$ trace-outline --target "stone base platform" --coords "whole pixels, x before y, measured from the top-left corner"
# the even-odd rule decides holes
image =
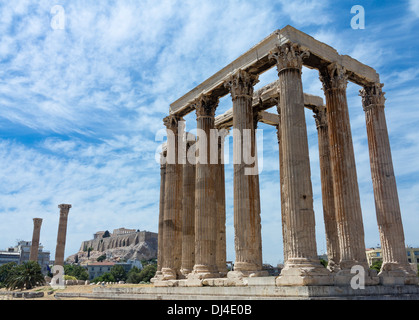
[[[363,289],[354,290],[349,286],[299,286],[295,287],[287,286],[275,286],[275,277],[264,277],[262,278],[251,278],[247,279],[248,283],[238,286],[231,286],[226,282],[226,286],[210,281],[206,285],[198,286],[183,286],[184,283],[178,280],[176,284],[166,286],[123,288],[95,288],[93,292],[88,294],[74,293],[56,293],[56,298],[73,298],[77,297],[94,299],[123,300],[365,300],[419,300],[419,286],[415,285],[389,286],[378,285],[372,286],[367,286]]]

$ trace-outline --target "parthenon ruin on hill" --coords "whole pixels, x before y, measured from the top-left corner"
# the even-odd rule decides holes
[[[333,48],[290,26],[276,31],[231,63],[170,105],[170,114],[163,120],[168,132],[176,137],[180,134],[179,124],[184,116],[195,111],[198,129],[210,136],[212,130],[233,128],[240,133],[251,130],[250,149],[253,155],[257,152],[255,132],[259,121],[276,127],[279,146],[281,211],[284,252],[284,268],[276,279],[276,286],[325,285],[349,285],[353,266],[362,266],[366,272],[365,285],[417,284],[417,278],[407,261],[403,228],[384,109],[385,99],[379,76],[374,69],[346,55],[341,55]],[[179,139],[174,139],[162,153],[162,159],[175,154],[176,163],[162,161],[160,195],[158,269],[154,283],[184,279],[192,286],[208,279],[222,279],[239,284],[248,277],[263,277],[262,259],[259,179],[257,174],[246,174],[246,169],[257,164],[249,165],[243,161],[234,163],[234,208],[235,254],[234,270],[228,272],[226,267],[225,206],[224,164],[220,161],[216,164],[204,161],[182,163],[177,156],[180,151]],[[346,93],[348,81],[359,85],[366,119],[371,170],[380,240],[383,250],[383,267],[378,275],[368,268],[365,250],[363,222]],[[327,269],[320,264],[317,253],[307,132],[304,108],[312,109],[318,133],[323,208],[329,265]],[[318,70],[325,96],[325,105],[322,98],[304,94],[301,76],[303,66]],[[278,70],[278,80],[255,92],[254,88],[260,74],[274,67]],[[233,109],[215,118],[215,113],[220,97],[231,95]],[[222,135],[218,141],[218,160],[222,159],[224,143]],[[240,140],[233,138],[233,154],[240,153]],[[265,112],[273,106],[277,107],[277,114]],[[187,141],[187,148],[200,141],[200,136],[196,141]]]

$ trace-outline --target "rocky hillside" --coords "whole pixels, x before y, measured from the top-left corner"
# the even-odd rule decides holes
[[[157,259],[157,233],[142,231],[123,235],[113,236],[105,238],[99,238],[82,242],[79,252],[67,258],[66,263],[74,263],[77,257],[80,264],[95,262],[97,258],[103,255],[106,255],[107,259],[116,261],[132,259],[143,260]],[[91,248],[90,254],[89,256],[88,249]]]

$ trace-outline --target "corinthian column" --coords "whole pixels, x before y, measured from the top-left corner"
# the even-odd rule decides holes
[[[281,137],[283,185],[284,207],[287,230],[286,234],[288,249],[285,266],[277,280],[277,285],[322,285],[331,283],[330,272],[321,265],[317,255],[313,201],[310,166],[306,124],[305,120],[304,99],[301,76],[302,61],[309,53],[301,51],[298,46],[289,43],[279,47],[269,57],[276,60],[279,79],[279,91],[281,107],[279,111],[281,118]]]
[[[287,239],[288,241],[287,230],[287,222],[285,206],[284,207],[285,201],[283,181],[283,163],[282,158],[283,158],[282,154],[281,131],[281,107],[279,103],[277,105],[279,123],[277,127],[276,126],[277,132],[277,136],[279,148],[279,161],[280,181],[281,215],[282,228],[283,244],[284,264],[288,259],[288,246]]]
[[[392,158],[390,144],[385,115],[385,101],[384,92],[382,92],[383,84],[374,84],[365,88],[359,92],[363,99],[363,106],[366,116],[366,120],[372,178],[375,200],[376,212],[383,255],[383,264],[379,275],[380,279],[383,284],[416,284],[418,281],[416,274],[410,267],[407,260],[405,245],[404,233]]]
[[[336,220],[334,199],[333,180],[330,159],[330,148],[328,132],[328,128],[326,107],[324,106],[314,108],[314,116],[318,133],[319,156],[320,164],[323,210],[325,228],[328,260],[328,270],[335,271],[339,270],[340,253],[338,232]]]
[[[68,204],[62,204],[58,206],[60,209],[60,214],[59,225],[58,229],[57,242],[55,256],[55,261],[54,265],[60,266],[64,266],[64,256],[66,239],[67,227],[68,216],[69,210],[72,206]]]
[[[351,268],[356,265],[362,266],[366,272],[369,271],[366,256],[364,238],[364,231],[361,208],[356,168],[346,93],[348,79],[344,68],[334,63],[320,70],[320,80],[322,81],[326,99],[327,116],[329,135],[331,164],[333,180],[333,186],[335,201],[335,210],[339,236],[340,258],[341,259],[339,263],[341,270],[336,278],[336,282],[340,284],[348,284],[353,275],[350,274]]]
[[[32,241],[31,246],[30,252],[30,256],[29,260],[32,261],[38,261],[38,255],[40,236],[40,231],[42,223],[43,220],[39,218],[34,218],[33,221],[34,224]]]
[[[183,185],[182,208],[182,259],[181,272],[184,278],[191,272],[195,263],[195,196],[196,174],[196,166],[193,158],[191,158],[183,164]],[[187,141],[187,152],[189,152],[195,141]]]
[[[230,91],[233,102],[233,128],[234,180],[234,216],[235,238],[235,251],[236,255],[234,267],[234,274],[232,271],[231,276],[240,276],[260,275],[262,271],[262,251],[261,228],[258,182],[257,175],[258,175],[254,120],[252,105],[254,86],[258,82],[258,77],[239,69],[225,84]]]
[[[225,187],[225,177],[224,154],[224,144],[225,138],[228,134],[228,129],[221,129],[219,134],[220,138],[218,140],[218,162],[215,169],[216,200],[217,220],[217,230],[216,253],[217,268],[220,276],[224,276],[227,274],[226,255],[226,210]]]
[[[158,237],[158,246],[157,269],[156,274],[154,280],[159,279],[162,275],[162,270],[164,254],[164,208],[165,192],[166,170],[166,159],[167,151],[163,151],[161,154],[160,165],[160,173],[161,177],[160,188],[160,193],[159,214]]]
[[[182,225],[181,215],[182,203],[182,166],[179,162],[179,153],[180,147],[178,138],[181,133],[181,119],[173,115],[164,118],[164,123],[167,129],[168,141],[167,141],[166,176],[165,187],[164,210],[163,233],[163,243],[164,247],[163,251],[164,255],[162,268],[163,280],[174,280],[180,272],[181,259]]]
[[[197,127],[198,139],[197,143],[198,155],[196,166],[196,183],[195,206],[195,265],[192,272],[188,278],[193,279],[202,279],[219,277],[216,262],[217,216],[215,181],[216,164],[211,164],[211,143],[210,138],[213,133],[215,112],[218,105],[218,98],[203,95],[196,100],[195,104],[197,119]]]

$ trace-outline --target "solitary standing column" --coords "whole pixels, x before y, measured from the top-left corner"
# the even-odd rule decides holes
[[[254,85],[258,82],[258,77],[240,69],[225,83],[226,87],[229,88],[233,102],[233,125],[234,183],[234,217],[235,239],[235,251],[236,255],[234,267],[234,272],[229,273],[232,276],[254,276],[261,275],[262,269],[262,248],[261,229],[260,206],[258,184],[257,176],[258,172],[257,163],[257,156],[255,146],[254,121],[252,103],[254,89]]]
[[[183,277],[185,277],[192,272],[195,262],[195,195],[196,173],[195,157],[190,157],[183,163],[183,184],[182,191],[183,189],[182,204],[182,258],[181,273]],[[186,141],[187,147],[186,149],[188,153],[191,149],[195,142],[196,141]]]
[[[366,120],[372,178],[375,200],[376,212],[383,255],[383,264],[379,275],[382,283],[391,285],[398,284],[415,284],[419,281],[416,275],[408,264],[405,246],[405,241],[400,208],[388,133],[385,115],[385,98],[382,90],[383,84],[373,84],[360,91],[363,101],[363,106],[366,116]]]
[[[302,60],[308,53],[302,52],[297,45],[289,43],[277,48],[275,52],[271,53],[271,57],[277,61],[278,74],[280,83],[279,87],[281,110],[281,134],[283,186],[285,216],[287,220],[287,230],[288,258],[280,275],[277,279],[277,285],[326,285],[331,283],[330,272],[321,265],[317,255],[313,201],[310,166],[306,124],[305,120],[304,99],[301,76],[302,66]]]
[[[355,159],[350,125],[350,121],[346,93],[348,79],[345,69],[341,66],[334,63],[320,70],[320,80],[322,81],[326,99],[327,116],[329,135],[331,163],[333,182],[333,186],[335,201],[336,219],[338,227],[341,259],[339,263],[341,269],[336,276],[336,284],[349,284],[353,276],[350,272],[351,268],[356,265],[362,266],[366,273],[373,275],[369,270],[365,252],[364,233]],[[367,279],[366,284],[373,284],[376,279],[372,282]]]
[[[182,166],[179,162],[179,140],[178,138],[181,133],[181,119],[176,116],[172,115],[164,118],[164,123],[167,129],[167,134],[168,138],[167,145],[166,170],[164,209],[163,234],[163,243],[164,247],[163,252],[164,253],[162,270],[163,276],[163,280],[174,280],[180,272],[181,261],[182,223],[181,217],[182,203]]]
[[[55,261],[54,265],[59,266],[64,266],[64,256],[66,239],[67,227],[68,216],[69,210],[72,206],[68,204],[62,204],[58,206],[60,209],[60,215],[58,233],[57,237],[57,241],[55,257]]]
[[[197,118],[197,148],[196,177],[195,212],[195,265],[192,273],[187,277],[191,279],[202,279],[219,277],[216,262],[217,217],[215,181],[216,164],[210,164],[211,152],[211,130],[214,129],[215,111],[218,105],[218,98],[210,96],[203,95],[195,101],[195,105]],[[212,151],[217,152],[218,148]]]
[[[330,161],[330,148],[328,132],[327,115],[327,111],[325,106],[323,106],[314,108],[314,116],[318,133],[319,156],[321,177],[322,195],[324,221],[325,225],[328,262],[328,269],[335,272],[339,270],[340,253],[339,246],[339,241],[335,210],[333,184],[333,180]]]
[[[166,161],[167,151],[162,151],[161,155],[160,164],[160,173],[161,177],[160,190],[159,216],[158,235],[158,246],[157,269],[154,281],[158,279],[162,276],[162,271],[164,252],[164,245],[163,241],[164,237],[164,206],[165,192],[166,170]]]
[[[40,231],[43,219],[39,218],[34,218],[33,221],[34,225],[33,234],[30,252],[30,256],[29,260],[32,261],[38,261],[38,255],[40,236]]]
[[[224,154],[224,144],[225,138],[228,134],[228,129],[220,129],[220,132],[218,142],[218,163],[215,169],[216,197],[217,219],[217,232],[216,251],[216,255],[217,267],[218,271],[222,277],[227,275],[226,254],[226,210],[225,187],[225,177]]]

